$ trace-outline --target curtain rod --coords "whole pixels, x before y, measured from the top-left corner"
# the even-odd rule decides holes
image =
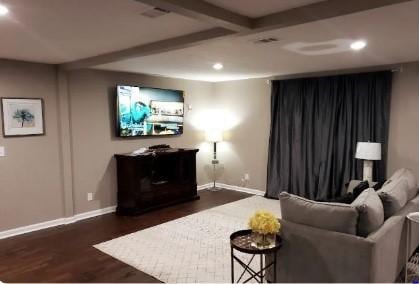
[[[358,69],[337,70],[318,72],[309,73],[293,74],[289,75],[275,76],[271,79],[267,79],[267,84],[271,84],[272,81],[277,80],[296,79],[294,78],[314,77],[331,76],[340,75],[371,72],[388,70],[394,73],[397,72],[403,72],[403,66],[386,65],[388,66],[374,67],[367,68],[369,67]]]

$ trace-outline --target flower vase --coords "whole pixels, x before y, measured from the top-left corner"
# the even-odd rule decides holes
[[[269,234],[264,234],[256,232],[252,232],[252,236],[251,234],[252,241],[251,245],[259,249],[265,249],[272,248],[275,246],[276,238],[276,234],[273,233]]]

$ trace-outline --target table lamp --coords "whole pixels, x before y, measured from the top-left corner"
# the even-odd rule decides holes
[[[373,160],[381,160],[381,143],[365,142],[358,142],[357,145],[356,151],[355,158],[364,160],[363,171],[363,180],[367,180],[370,184],[372,182],[373,170]]]
[[[213,157],[212,161],[213,169],[213,186],[210,190],[214,191],[218,190],[216,187],[216,165],[220,163],[217,159],[217,143],[222,141],[223,135],[222,130],[218,129],[211,129],[206,132],[206,141],[214,143],[213,144]]]

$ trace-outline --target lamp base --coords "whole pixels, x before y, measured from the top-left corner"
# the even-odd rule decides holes
[[[207,189],[208,191],[215,192],[219,191],[223,188],[221,188],[214,186],[212,187]]]
[[[372,183],[373,175],[373,161],[369,160],[364,160],[363,171],[363,178],[364,182],[366,180],[370,183]]]

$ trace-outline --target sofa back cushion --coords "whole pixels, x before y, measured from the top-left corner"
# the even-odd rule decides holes
[[[408,201],[412,199],[417,196],[418,190],[417,181],[412,171],[406,168],[400,178],[403,179],[405,179],[408,185],[408,190],[407,195]]]
[[[384,184],[384,186],[389,185],[394,182],[400,179],[404,179],[407,181],[408,187],[407,197],[409,201],[410,200],[413,199],[418,193],[418,186],[416,178],[413,173],[410,169],[402,168],[393,173],[393,174]]]
[[[384,211],[382,202],[380,198],[373,188],[368,188],[361,193],[351,204],[353,206],[358,210],[359,216],[357,230],[357,235],[364,237],[377,230],[384,222]]]
[[[396,181],[397,180],[402,176],[406,169],[402,168],[400,169],[399,169],[393,173],[393,175],[389,178],[387,180],[384,184],[384,186],[387,185],[393,181]]]
[[[318,202],[306,199],[283,191],[279,196],[281,207],[281,214],[283,219],[296,223],[327,230],[355,235],[357,231],[358,212],[356,208],[350,205],[337,203]]]
[[[405,206],[408,200],[408,193],[409,189],[407,180],[400,178],[396,180],[393,180],[389,183],[386,184],[377,192],[383,204],[384,210],[384,214],[386,219],[390,217],[396,213]]]

